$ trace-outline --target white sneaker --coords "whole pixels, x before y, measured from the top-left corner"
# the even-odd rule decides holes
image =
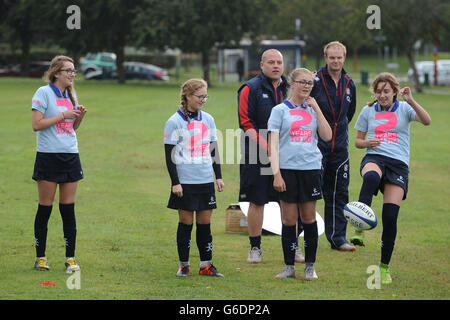
[[[305,258],[302,253],[301,249],[297,247],[295,253],[295,263],[305,263]]]
[[[256,264],[261,262],[262,260],[262,250],[257,248],[258,247],[253,247],[249,252],[247,262],[249,263]]]
[[[295,266],[291,265],[286,265],[283,271],[279,274],[275,276],[276,279],[293,278],[297,277],[296,276],[295,271]]]
[[[313,264],[309,264],[305,266],[305,276],[306,280],[317,280],[318,278],[318,277],[315,271],[314,266]]]
[[[351,252],[356,250],[355,246],[352,245],[346,242],[344,243],[338,247],[333,247],[332,245],[332,249],[334,249],[343,252]]]

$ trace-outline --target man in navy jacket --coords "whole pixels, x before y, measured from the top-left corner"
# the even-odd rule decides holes
[[[278,50],[270,49],[263,53],[260,64],[261,71],[259,75],[251,79],[241,86],[238,91],[238,114],[239,126],[243,131],[241,142],[240,187],[239,201],[249,202],[248,219],[248,226],[250,245],[250,250],[247,261],[251,263],[260,263],[262,258],[261,238],[264,210],[264,205],[270,201],[278,201],[278,196],[273,187],[273,176],[267,154],[267,123],[273,107],[283,102],[287,94],[287,82],[283,74],[283,56]]]
[[[329,124],[332,129],[333,134],[331,142],[325,142],[319,138],[319,148],[322,153],[323,178],[322,185],[325,204],[325,232],[332,249],[343,251],[354,251],[355,247],[346,241],[346,230],[347,222],[343,214],[343,209],[348,200],[349,173],[348,134],[348,125],[354,116],[356,104],[356,88],[353,81],[343,68],[346,56],[346,48],[342,43],[335,41],[324,46],[324,58],[327,64],[318,70],[311,96],[315,98]]]

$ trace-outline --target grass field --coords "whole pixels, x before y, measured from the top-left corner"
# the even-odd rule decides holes
[[[198,258],[194,229],[191,253],[192,276],[180,280],[174,276],[178,266],[175,237],[178,218],[175,212],[166,208],[170,187],[163,155],[163,128],[165,121],[178,109],[179,85],[135,82],[120,86],[112,82],[78,82],[76,86],[79,100],[89,110],[77,134],[85,178],[80,182],[76,205],[78,235],[76,256],[81,269],[81,290],[69,290],[66,286],[67,275],[64,270],[64,246],[61,221],[56,200],[49,224],[47,251],[51,272],[37,272],[33,270],[34,256],[33,222],[37,206],[37,187],[31,177],[35,154],[35,134],[31,128],[31,98],[36,89],[43,84],[42,80],[2,78],[0,85],[0,299],[215,299],[219,300],[278,299],[288,300],[307,299],[430,299],[446,300],[450,298],[449,277],[450,256],[449,221],[450,206],[446,200],[450,186],[449,151],[449,95],[419,94],[414,97],[429,111],[433,122],[429,128],[414,122],[411,127],[411,154],[409,194],[400,211],[397,242],[391,263],[392,285],[369,291],[366,285],[366,268],[379,263],[381,227],[367,232],[367,246],[352,253],[332,251],[324,235],[320,235],[316,267],[320,280],[306,283],[302,278],[279,281],[273,278],[283,267],[283,261],[280,236],[263,235],[264,262],[259,265],[247,265],[248,235],[225,233],[225,208],[237,200],[239,181],[238,164],[223,164],[225,191],[217,194],[218,208],[213,215],[214,263],[225,276],[222,280],[197,276]],[[238,83],[215,86],[208,91],[210,98],[204,109],[215,117],[218,130],[237,129],[236,92]],[[353,127],[356,117],[350,128],[351,181],[350,186],[350,200],[356,200],[361,182],[358,170],[363,151],[354,147],[355,131]],[[369,99],[368,88],[359,86],[357,114]],[[374,199],[373,208],[381,220],[381,196]],[[55,282],[55,286],[42,287],[41,282]],[[323,201],[318,201],[318,210],[322,215]],[[300,276],[304,266],[298,266]]]

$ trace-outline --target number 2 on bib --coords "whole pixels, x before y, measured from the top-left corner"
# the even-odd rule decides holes
[[[300,116],[303,118],[300,120],[292,121],[291,125],[290,134],[291,138],[291,142],[304,142],[311,143],[312,130],[304,130],[300,128],[308,125],[312,122],[312,117],[307,111],[300,109],[293,109],[289,111],[291,116]]]
[[[394,129],[397,125],[398,120],[396,114],[392,112],[388,112],[390,113],[377,113],[375,114],[375,118],[376,120],[385,119],[388,121],[387,122],[377,126],[375,129],[375,138],[378,138],[382,143],[383,141],[397,143],[398,139],[398,136],[396,132],[390,132],[388,131]]]
[[[191,136],[189,144],[189,148],[191,157],[201,157],[209,155],[209,143],[200,143],[207,137],[208,133],[208,127],[202,122],[195,122],[187,123],[187,127],[189,131],[193,130],[198,132]]]
[[[66,132],[70,134],[74,133],[73,128],[73,120],[70,119],[66,120],[65,119],[60,121],[56,124],[56,128],[59,135]],[[62,107],[67,109],[63,111],[69,110],[72,110],[73,108],[72,104],[67,100],[63,99],[56,99],[56,104],[58,107]]]

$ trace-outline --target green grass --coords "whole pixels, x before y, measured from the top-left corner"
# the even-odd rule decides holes
[[[178,109],[179,85],[174,79],[168,84],[133,82],[120,86],[112,82],[78,82],[76,87],[79,99],[88,110],[84,122],[78,131],[79,149],[85,175],[79,186],[76,205],[78,234],[77,239],[77,259],[82,268],[80,290],[68,290],[65,283],[68,277],[64,270],[64,246],[61,221],[56,200],[49,226],[47,250],[51,272],[37,272],[32,269],[34,262],[33,222],[37,206],[37,187],[31,177],[35,154],[35,134],[31,128],[30,104],[33,93],[42,83],[39,79],[3,78],[0,82],[0,299],[276,299],[449,299],[449,204],[445,201],[449,186],[449,127],[448,96],[421,94],[414,97],[430,112],[433,122],[429,128],[414,122],[411,127],[411,171],[408,198],[402,205],[399,218],[399,231],[391,266],[394,283],[377,290],[366,289],[367,267],[379,263],[381,226],[367,233],[367,246],[352,253],[342,253],[331,250],[324,235],[320,236],[316,267],[320,281],[306,282],[302,278],[279,281],[272,278],[284,268],[280,236],[263,235],[264,261],[261,265],[247,265],[248,235],[225,233],[225,208],[237,200],[239,184],[238,164],[223,164],[223,173],[226,186],[224,193],[217,193],[218,209],[213,212],[214,263],[225,276],[224,280],[197,276],[198,258],[194,231],[191,251],[192,277],[177,280],[175,273],[178,266],[175,237],[178,218],[176,212],[166,208],[170,187],[163,155],[163,128],[165,121]],[[205,110],[215,117],[218,130],[237,129],[236,82],[213,86]],[[363,151],[354,147],[355,131],[353,127],[356,117],[350,127],[351,183],[350,194],[352,200],[357,198],[361,182],[358,170]],[[358,89],[358,114],[365,102],[371,100],[366,86]],[[381,196],[375,198],[373,208],[381,219]],[[40,281],[56,282],[56,287],[41,287]],[[323,213],[323,201],[318,201],[318,211]]]

